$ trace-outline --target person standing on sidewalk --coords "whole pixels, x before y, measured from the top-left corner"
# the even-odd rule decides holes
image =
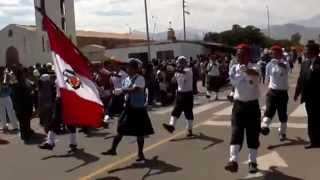
[[[304,148],[309,149],[316,148],[320,148],[320,113],[319,109],[320,105],[320,84],[319,86],[320,78],[320,61],[319,54],[320,52],[319,45],[314,42],[309,42],[307,46],[307,50],[306,54],[308,59],[302,63],[301,69],[296,88],[294,99],[296,102],[301,95],[301,103],[305,103],[305,105],[308,117],[308,133],[310,141],[310,145],[309,145]]]

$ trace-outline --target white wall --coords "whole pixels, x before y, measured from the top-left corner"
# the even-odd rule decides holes
[[[158,51],[162,51],[173,50],[174,52],[174,56],[182,56],[197,58],[195,57],[199,54],[207,53],[208,51],[206,48],[199,44],[184,43],[178,42],[179,43],[174,43],[158,45],[152,45],[151,48],[151,57],[152,59],[157,57],[157,53]],[[112,56],[116,58],[118,60],[125,61],[128,59],[128,55],[131,53],[138,53],[147,52],[147,46],[140,46],[138,47],[120,48],[114,49],[110,49],[106,50],[106,55],[110,57]]]
[[[0,32],[0,37],[1,41],[0,46],[0,66],[5,66],[6,60],[6,50],[11,46],[15,47],[19,51],[20,62],[25,66],[29,66],[33,65],[38,62],[42,63],[51,62],[51,56],[48,50],[48,43],[45,37],[45,42],[44,46],[45,48],[45,52],[43,52],[42,41],[42,34],[34,31],[30,31],[23,28],[18,27],[15,25],[9,25]],[[13,36],[9,38],[8,34],[9,30],[12,30]]]

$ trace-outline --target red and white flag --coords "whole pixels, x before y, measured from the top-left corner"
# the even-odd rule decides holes
[[[92,72],[90,70],[90,64],[86,57],[82,55],[82,54],[78,49],[65,35],[46,15],[43,15],[43,21],[44,29],[47,31],[50,43],[57,81],[57,85],[60,91],[62,110],[62,116],[65,124],[69,125],[100,128],[102,121],[104,112],[104,108],[96,86],[93,80]]]

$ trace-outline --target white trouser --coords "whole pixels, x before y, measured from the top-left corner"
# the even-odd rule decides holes
[[[56,139],[56,135],[53,131],[49,131],[47,135],[47,141],[46,141],[47,143],[52,145],[55,144]],[[69,136],[69,142],[70,146],[71,144],[73,145],[77,145],[76,134],[77,133],[70,133]]]
[[[187,120],[186,118],[186,126],[187,130],[192,130],[193,128],[193,120]],[[172,116],[171,116],[169,124],[170,124],[170,125],[175,127],[178,120],[176,117]]]
[[[4,127],[6,125],[7,121],[6,115],[8,115],[9,120],[11,125],[13,129],[18,128],[18,122],[15,111],[14,110],[12,101],[10,96],[5,96],[7,97],[0,97],[0,119],[1,123],[0,126]]]

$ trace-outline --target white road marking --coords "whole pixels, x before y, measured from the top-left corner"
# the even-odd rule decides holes
[[[222,116],[227,116],[232,114],[232,111],[233,105],[231,105],[227,107],[220,111],[213,113],[213,115]],[[264,106],[261,108],[261,112],[264,113],[266,109],[266,106]]]
[[[198,114],[211,109],[219,106],[225,103],[226,102],[216,101],[218,102],[214,102],[210,103],[200,106],[197,107],[193,109],[194,114]]]
[[[231,122],[229,121],[210,121],[210,120],[206,122],[201,125],[210,126],[216,126],[225,127],[229,127],[231,126]],[[307,124],[305,123],[288,123],[288,128],[301,129],[305,129],[307,128]],[[278,128],[280,127],[280,123],[274,123],[270,126],[273,128]]]
[[[259,165],[259,169],[264,171],[268,171],[271,167],[288,167],[288,165],[282,157],[275,151],[272,152],[267,154],[259,157],[258,156],[257,161]],[[244,164],[248,164],[248,161],[244,162],[242,163]]]
[[[298,106],[295,111],[290,114],[290,117],[296,117],[300,118],[307,117],[307,114],[305,108],[305,104],[302,104]]]

